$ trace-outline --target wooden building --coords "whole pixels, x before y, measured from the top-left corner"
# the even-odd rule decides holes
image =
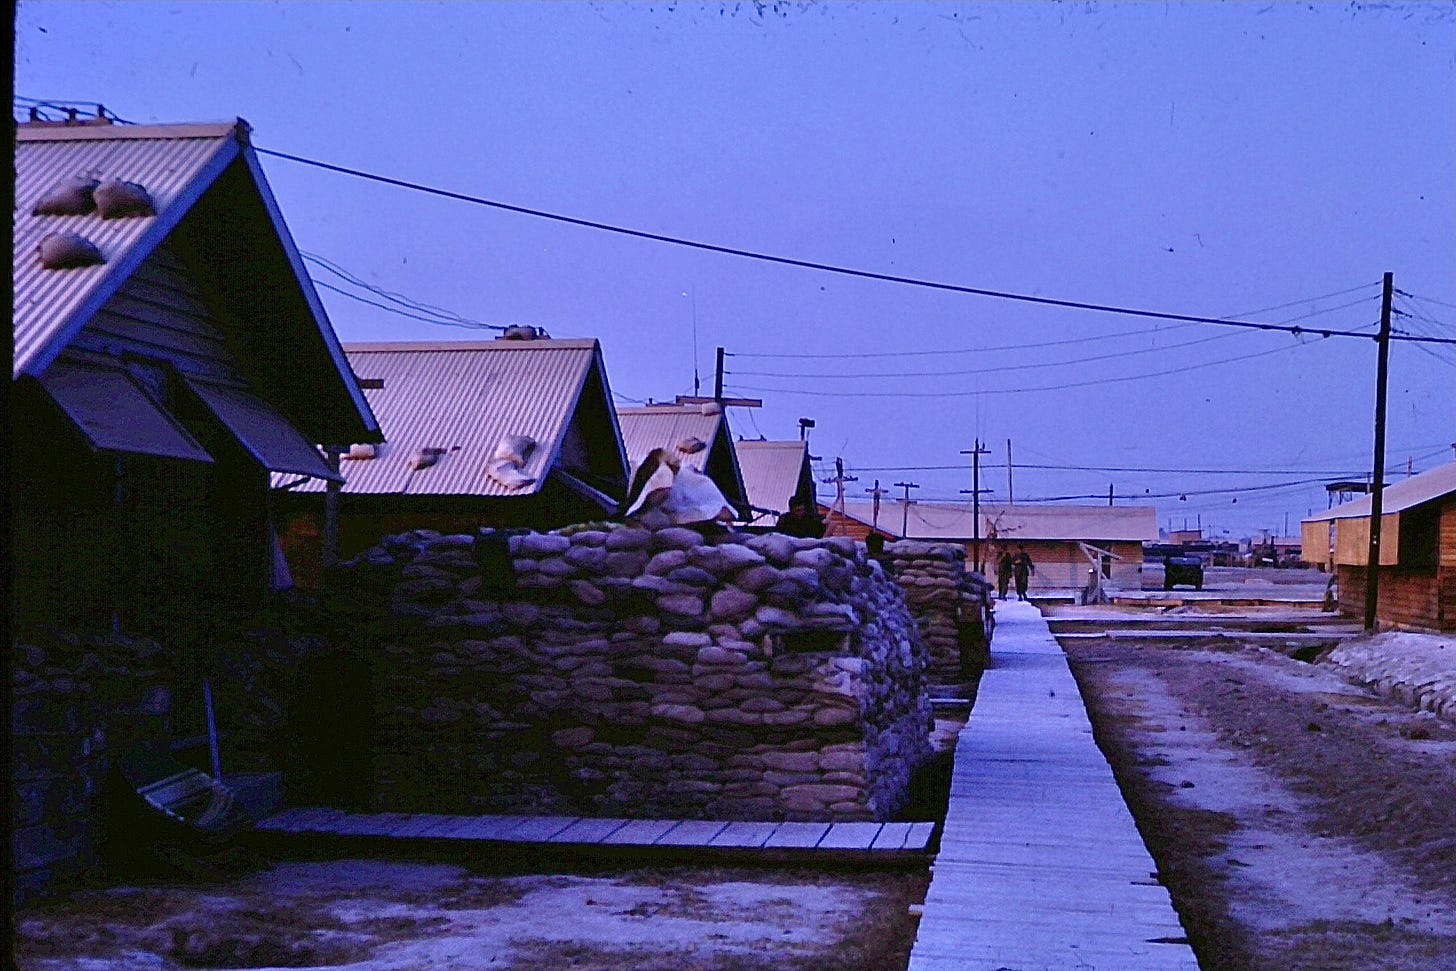
[[[1029,586],[1031,593],[1062,594],[1086,589],[1089,570],[1098,569],[1108,586],[1127,589],[1140,588],[1143,557],[1142,544],[1158,540],[1156,510],[1148,506],[984,505],[980,504],[980,557],[982,574],[993,576],[999,551],[1024,546],[1036,567]],[[883,501],[877,518],[878,529],[897,538],[959,543],[967,549],[967,567],[973,570],[976,544],[971,502]],[[830,531],[862,538],[875,520],[871,502],[846,501],[844,522],[835,511],[831,516]]]
[[[419,528],[469,533],[481,527],[549,529],[615,514],[627,491],[627,465],[599,345],[594,339],[558,340],[536,338],[483,341],[350,343],[343,348],[388,441],[381,445],[348,448],[339,464],[344,481],[338,500],[338,554],[346,559],[368,548],[384,536]],[[297,582],[304,587],[315,584],[323,567],[327,483],[318,478],[276,476],[283,518],[282,542]]]
[[[379,428],[343,355],[252,151],[247,124],[124,126],[92,122],[18,124],[15,149],[12,471],[13,618],[20,624],[57,623],[79,630],[115,629],[181,644],[208,635],[208,626],[246,615],[281,583],[269,472],[328,478],[334,475],[312,442],[380,440]]]
[[[1379,624],[1443,631],[1456,631],[1456,462],[1442,465],[1388,486],[1383,490],[1376,618]],[[1305,560],[1337,574],[1340,612],[1353,617],[1364,617],[1369,556],[1372,497],[1363,496],[1302,521],[1302,547]]]
[[[617,412],[623,443],[631,469],[635,470],[654,449],[663,448],[680,461],[691,466],[712,480],[732,508],[741,515],[747,512],[749,500],[737,452],[723,407],[716,401],[653,405],[619,408]]]
[[[776,441],[739,439],[735,446],[752,515],[739,524],[745,529],[771,531],[778,517],[788,511],[793,500],[801,500],[810,505],[815,504],[815,487],[806,442],[802,440]]]

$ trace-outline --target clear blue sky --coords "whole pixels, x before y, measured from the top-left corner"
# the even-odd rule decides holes
[[[1402,330],[1456,337],[1456,5],[1198,3],[828,4],[22,2],[16,18],[17,95],[95,101],[138,123],[247,118],[259,146],[574,217],[812,261],[976,287],[1184,313],[1359,330],[1378,320],[1380,274],[1394,272]],[[557,337],[600,337],[614,391],[635,400],[692,392],[694,359],[710,393],[715,345],[728,348],[728,392],[765,398],[763,409],[730,413],[736,433],[796,438],[798,417],[814,417],[813,453],[843,459],[862,487],[912,477],[922,498],[958,496],[970,471],[877,469],[957,465],[977,435],[988,442],[990,501],[1004,499],[1006,439],[1018,464],[1241,470],[1230,475],[1017,469],[1017,500],[1060,495],[1187,493],[1155,501],[1162,525],[1197,522],[1238,535],[1290,524],[1327,501],[1319,483],[1256,492],[1200,494],[1369,471],[1375,344],[1149,321],[873,282],[668,246],[461,204],[265,157],[264,166],[300,249],[326,257],[365,281],[483,322],[541,324]],[[1389,460],[1419,470],[1451,458],[1456,435],[1456,348],[1397,345],[1392,352]],[[333,324],[344,340],[480,338],[489,334],[407,320],[323,290]]]

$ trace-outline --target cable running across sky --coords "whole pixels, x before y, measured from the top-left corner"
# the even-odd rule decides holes
[[[367,180],[486,207],[626,236],[761,261],[871,280],[1034,304],[1146,318],[1218,325],[1299,334],[1313,333],[1327,337],[1370,337],[1363,333],[1327,328],[1310,328],[1123,307],[1097,303],[1044,297],[888,274],[781,256],[640,230],[507,203],[339,165],[275,150],[254,146],[257,153]],[[1401,340],[1456,344],[1456,340],[1405,337]]]

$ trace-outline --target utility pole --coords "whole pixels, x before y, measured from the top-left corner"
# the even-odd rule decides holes
[[[835,462],[836,473],[834,477],[824,479],[824,483],[833,483],[836,487],[836,499],[834,508],[838,510],[840,518],[842,524],[846,516],[844,486],[846,482],[858,481],[856,476],[845,476],[842,457],[836,457]]]
[[[982,562],[980,552],[980,536],[979,497],[982,491],[979,485],[979,459],[982,454],[989,454],[989,450],[983,449],[982,444],[978,438],[974,442],[973,450],[961,450],[962,455],[972,455],[973,475],[973,487],[970,491],[972,495],[973,517],[973,564],[976,572],[982,572]],[[962,494],[968,490],[960,490]]]
[[[1393,286],[1393,274],[1387,271],[1383,277],[1383,286],[1381,320],[1377,341],[1378,349],[1371,513],[1369,528],[1370,545],[1367,560],[1367,576],[1364,626],[1367,631],[1373,631],[1376,627],[1381,530],[1383,510],[1383,482],[1384,474],[1388,360],[1391,331],[1391,309]]]
[[[1006,464],[1007,476],[1007,505],[1014,505],[1014,493],[1012,483],[1012,441],[1009,437],[1007,440],[1007,460]]]
[[[913,503],[909,498],[909,490],[913,488],[920,488],[919,484],[907,481],[905,482],[898,482],[893,485],[905,489],[903,503],[902,526],[901,539],[907,538],[908,526],[908,507]]]
[[[1112,483],[1110,482],[1108,492],[1108,506],[1111,507],[1113,506],[1114,494],[1114,488]]]
[[[714,398],[720,401],[723,397],[723,382],[724,372],[725,350],[724,346],[718,346],[716,350],[715,385]]]
[[[866,489],[865,492],[871,494],[873,498],[872,513],[872,529],[877,531],[878,516],[880,511],[881,503],[881,497],[889,491],[880,487],[880,481],[876,479],[873,489]]]

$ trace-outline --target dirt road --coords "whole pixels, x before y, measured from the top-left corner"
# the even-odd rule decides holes
[[[1174,899],[1204,971],[1426,971],[1456,968],[1456,725],[1383,701],[1345,682],[1332,671],[1249,643],[1232,630],[1225,636],[1160,639],[1064,640],[1097,733]]]

